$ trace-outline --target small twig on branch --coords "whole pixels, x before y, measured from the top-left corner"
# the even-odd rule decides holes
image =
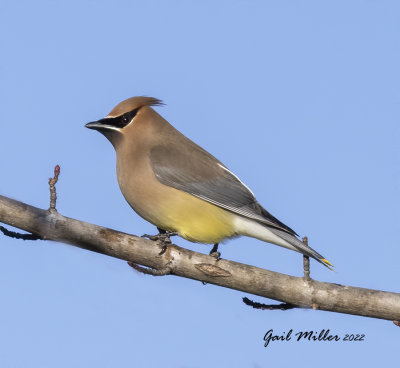
[[[56,165],[54,169],[54,178],[49,178],[50,196],[50,206],[48,210],[51,212],[57,212],[56,207],[56,202],[57,198],[55,184],[57,183],[60,172],[60,166]],[[12,231],[9,230],[2,226],[0,226],[0,231],[6,236],[11,237],[16,239],[29,240],[39,240],[43,238],[35,234],[24,234]]]
[[[43,239],[39,236],[34,234],[24,234],[12,231],[9,230],[2,226],[0,226],[0,231],[6,236],[11,237],[16,239],[29,240],[38,240]]]
[[[303,260],[304,278],[305,280],[309,281],[311,280],[310,275],[310,263],[309,256],[303,255]],[[302,240],[303,243],[308,246],[308,239],[305,235]]]
[[[160,274],[166,273],[165,266],[173,260],[172,275],[200,281],[275,300],[284,305],[272,306],[273,309],[284,309],[293,306],[300,308],[308,308],[384,319],[392,321],[400,321],[400,293],[368,289],[311,280],[306,283],[304,277],[296,277],[224,259],[219,260],[216,267],[216,260],[212,260],[210,256],[179,247],[173,244],[168,245],[168,251],[160,255],[159,244],[142,238],[63,216],[56,212],[49,212],[0,195],[0,222],[16,227],[50,240],[70,244],[85,249],[135,263],[158,271],[151,273]]]
[[[60,166],[58,165],[56,165],[54,169],[54,177],[49,179],[48,184],[49,182],[50,196],[50,206],[48,210],[51,212],[57,212],[56,207],[56,202],[57,198],[55,184],[57,183],[59,174],[60,174]]]
[[[302,308],[289,303],[273,304],[269,305],[252,301],[246,297],[243,297],[243,301],[246,305],[251,306],[256,309],[265,310],[285,310],[297,308]]]
[[[163,276],[171,274],[172,270],[172,268],[170,262],[164,267],[160,269],[156,269],[139,266],[139,265],[133,262],[127,261],[128,265],[137,271],[141,273],[150,275],[155,276]]]

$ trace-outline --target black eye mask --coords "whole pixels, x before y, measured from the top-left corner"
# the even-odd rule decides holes
[[[138,107],[137,109],[133,110],[122,115],[117,117],[111,118],[105,118],[98,121],[99,123],[116,127],[117,128],[123,128],[131,122],[132,120],[136,115],[139,109]]]

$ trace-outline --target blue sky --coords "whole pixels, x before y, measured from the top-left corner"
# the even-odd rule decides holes
[[[130,1],[20,1],[0,1],[1,50],[0,69],[1,132],[0,193],[45,209],[49,200],[47,180],[56,164],[61,166],[57,208],[64,215],[134,234],[154,233],[155,229],[135,214],[121,196],[115,176],[115,156],[112,146],[99,134],[84,128],[85,123],[105,116],[119,101],[138,94],[161,98],[167,105],[156,109],[179,130],[220,159],[251,188],[265,208],[301,235],[309,236],[310,245],[336,265],[335,273],[312,261],[310,274],[317,280],[399,292],[399,164],[400,42],[399,3],[395,1]],[[400,330],[390,322],[318,311],[256,311],[240,302],[246,294],[172,276],[157,278],[137,274],[121,261],[70,246],[48,242],[24,242],[1,237],[0,286],[2,301],[0,308],[0,364],[5,367],[113,367],[117,366],[176,367],[264,367],[273,365],[346,366],[350,360],[367,367],[392,362],[397,353]],[[303,272],[301,255],[254,239],[240,238],[221,245],[222,257],[297,276]],[[365,342],[277,342],[264,349],[263,336],[271,328],[277,333],[327,329],[342,337],[347,333],[365,333]],[[206,253],[211,247],[176,239],[177,244]]]

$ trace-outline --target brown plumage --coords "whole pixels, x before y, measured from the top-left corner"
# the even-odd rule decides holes
[[[291,249],[310,256],[326,266],[331,265],[322,256],[301,242],[294,231],[273,216],[258,203],[253,194],[229,169],[213,156],[179,132],[156,112],[152,107],[163,103],[158,99],[140,96],[127,99],[119,104],[103,119],[85,125],[89,128],[98,130],[108,138],[115,148],[117,156],[117,173],[119,185],[126,200],[138,214],[161,229],[177,232],[183,237],[192,241],[204,243],[219,243],[225,239],[241,235],[250,236]]]

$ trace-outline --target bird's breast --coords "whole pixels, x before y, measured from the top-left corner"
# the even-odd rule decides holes
[[[216,243],[236,235],[234,223],[235,215],[221,208],[187,193],[160,183],[155,176],[152,169],[148,158],[144,156],[140,159],[124,160],[124,157],[117,157],[117,173],[119,185],[122,193],[129,204],[140,216],[158,227],[168,231],[176,231],[184,238],[191,241],[203,243]]]

